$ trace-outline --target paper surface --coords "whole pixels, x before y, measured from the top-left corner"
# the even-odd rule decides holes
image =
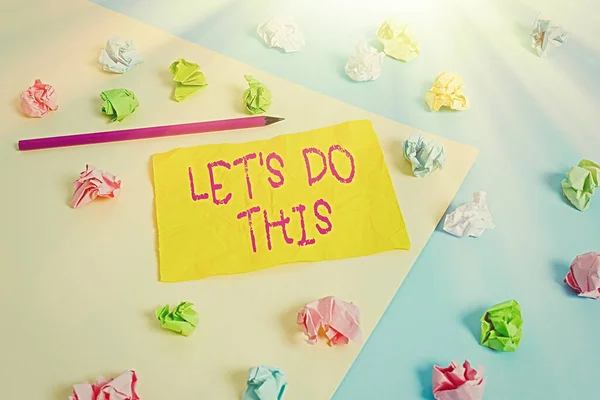
[[[576,257],[570,266],[570,269],[564,280],[573,290],[577,292],[579,296],[597,299],[600,298],[600,252],[587,252]]]
[[[532,47],[536,52],[539,57],[544,57],[548,55],[551,47],[559,47],[566,41],[568,34],[559,24],[539,16],[534,22],[531,33],[532,43]]]
[[[467,360],[462,365],[457,361],[452,361],[449,367],[444,368],[438,366],[434,366],[433,371],[433,392],[435,400],[481,400],[485,389],[485,379],[483,376],[484,370],[480,365],[476,371]]]
[[[432,134],[426,135],[443,144],[449,161],[444,169],[422,180],[414,178],[399,146],[415,128],[367,111],[289,81],[87,1],[32,2],[16,4],[8,14],[0,12],[3,29],[20,40],[4,42],[3,56],[23,62],[0,64],[4,77],[26,77],[26,81],[6,78],[4,89],[17,104],[19,94],[39,76],[57,89],[60,109],[42,121],[30,120],[12,106],[0,107],[5,133],[0,136],[0,157],[10,168],[0,169],[6,188],[19,188],[19,194],[2,197],[6,214],[0,228],[4,240],[0,302],[7,310],[36,310],[10,313],[10,322],[21,329],[0,329],[3,365],[27,365],[28,373],[12,373],[1,394],[8,399],[67,400],[71,384],[95,380],[98,374],[113,377],[129,367],[135,369],[140,379],[137,391],[143,400],[241,399],[249,366],[265,364],[283,368],[289,381],[283,400],[330,399],[363,346],[356,344],[331,348],[324,343],[308,346],[295,316],[305,303],[331,294],[360,306],[363,343],[371,333],[429,239],[477,157],[476,148]],[[267,269],[256,273],[227,276],[173,285],[157,282],[158,268],[151,155],[181,147],[262,140],[290,132],[302,132],[355,119],[370,119],[379,139],[411,240],[410,251],[390,251],[373,256]],[[99,110],[99,91],[121,86],[121,80],[138,82],[135,86],[123,86],[134,91],[143,105],[127,123],[127,128],[245,117],[240,96],[247,86],[243,74],[251,74],[266,83],[276,98],[268,113],[287,118],[282,122],[262,128],[68,148],[30,153],[14,151],[17,139],[113,129]],[[116,174],[124,182],[119,199],[101,200],[75,211],[67,206],[72,193],[72,182],[87,162]],[[95,59],[106,36],[115,33],[134,40],[145,61],[123,76],[102,72]],[[166,67],[180,56],[200,63],[210,86],[184,102],[166,100],[174,84]],[[163,329],[154,317],[154,308],[168,303],[174,306],[181,300],[193,301],[201,322],[189,339]],[[33,16],[44,18],[43,44],[39,35],[23,34],[23,23]],[[343,51],[337,64],[343,80],[347,51]],[[34,48],[43,48],[51,63],[39,63],[40,53]],[[307,54],[273,54],[275,58],[288,59]],[[56,58],[56,48],[69,48]],[[255,26],[249,25],[248,35],[255,35]],[[97,289],[110,290],[110,295],[99,293]],[[187,15],[188,21],[196,21],[197,16]]]
[[[189,336],[193,331],[199,322],[199,317],[197,313],[193,308],[194,304],[190,302],[184,301],[179,304],[171,311],[169,311],[169,305],[165,305],[164,307],[156,309],[155,314],[157,319],[165,329],[171,330],[185,336]]]
[[[468,97],[462,93],[464,83],[460,75],[443,72],[435,78],[432,88],[428,92],[425,97],[426,104],[430,107],[431,111],[439,111],[441,107],[447,107],[458,111],[467,109],[469,105]]]
[[[480,237],[486,230],[496,228],[486,203],[486,192],[482,191],[473,193],[473,201],[462,205],[458,207],[452,212],[445,217],[443,229],[452,235],[461,237],[463,236]]]
[[[434,141],[430,140],[419,134],[413,133],[408,139],[402,143],[404,155],[405,158],[411,163],[413,174],[418,177],[424,177],[428,175],[436,169],[443,169],[445,162],[445,158],[444,149],[442,145]]]
[[[108,116],[112,117],[111,122],[119,121],[120,122],[135,111],[139,105],[139,101],[132,91],[125,89],[113,89],[102,92],[100,96],[103,101],[102,108],[102,112]]]
[[[153,156],[155,199],[158,230],[160,277],[161,281],[178,281],[204,278],[209,276],[250,272],[285,263],[327,260],[367,255],[389,250],[410,248],[409,239],[378,140],[369,120],[350,122],[297,134],[284,135],[268,140],[237,144],[210,145],[177,150]]]
[[[516,350],[519,346],[523,334],[522,327],[523,323],[520,305],[514,300],[511,300],[498,304],[487,310],[481,319],[481,344],[497,351],[511,352]]]
[[[307,304],[298,314],[297,319],[297,323],[303,326],[309,344],[315,344],[321,331],[326,336],[329,345],[349,344],[349,340],[359,344],[363,341],[360,326],[360,314],[357,306],[332,296],[328,296]]]
[[[257,32],[269,47],[275,47],[283,49],[286,53],[300,51],[305,45],[305,40],[302,32],[292,18],[286,17],[273,17],[258,25]]]
[[[561,183],[563,194],[574,207],[581,211],[585,211],[589,208],[591,200],[596,188],[599,186],[600,172],[600,166],[588,160],[581,160],[579,164],[573,167],[568,171],[567,176]]]
[[[287,384],[286,378],[284,373],[281,369],[265,366],[257,366],[249,369],[247,380],[247,387],[245,392],[243,393],[242,400],[282,400]]]
[[[382,66],[384,57],[384,53],[378,51],[374,48],[368,45],[364,40],[360,40],[357,44],[355,54],[350,57],[345,67],[345,72],[353,81],[366,81],[378,79],[381,74]]]
[[[250,75],[244,75],[244,77],[248,83],[249,87],[243,93],[243,102],[246,109],[250,114],[260,114],[266,112],[271,105],[272,97],[271,93],[265,85]]]
[[[20,106],[23,113],[30,117],[41,117],[45,115],[50,111],[55,111],[58,107],[57,102],[57,98],[55,90],[51,85],[45,84],[41,80],[36,79],[33,85],[20,94]]]
[[[80,173],[80,177],[74,181],[75,190],[70,204],[72,208],[77,208],[86,204],[92,201],[98,197],[113,198],[119,195],[121,186],[121,181],[116,179],[116,176],[110,173],[99,170],[95,167],[90,165],[86,165],[86,169]]]
[[[195,63],[189,62],[182,58],[180,58],[172,63],[169,68],[169,70],[173,75],[173,79],[176,83],[173,95],[174,100],[178,102],[184,100],[191,95],[208,85],[207,84],[204,74],[199,69],[199,65]]]
[[[137,378],[135,371],[129,369],[113,379],[108,379],[100,376],[94,384],[86,383],[77,384],[73,386],[73,394],[69,396],[69,400],[138,400],[140,399],[136,392]]]
[[[381,25],[377,32],[377,36],[379,40],[384,46],[384,53],[393,58],[404,61],[409,61],[416,57],[420,54],[419,42],[414,38],[411,27],[407,24],[403,24],[392,18],[388,18]]]
[[[128,40],[118,37],[110,37],[106,43],[105,48],[102,48],[97,62],[103,66],[103,70],[115,73],[123,73],[128,71],[135,66],[142,63],[143,59],[137,50],[132,40]]]

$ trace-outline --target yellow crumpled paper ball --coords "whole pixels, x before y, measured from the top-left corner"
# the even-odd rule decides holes
[[[384,53],[393,58],[404,61],[409,61],[416,57],[420,54],[419,43],[414,37],[410,25],[406,24],[402,24],[393,18],[388,18],[382,23],[377,32],[377,37],[384,47]]]
[[[435,78],[432,88],[426,93],[425,100],[431,111],[438,111],[443,106],[449,107],[454,110],[466,110],[469,105],[468,97],[462,93],[462,90],[464,83],[460,75],[443,72]]]

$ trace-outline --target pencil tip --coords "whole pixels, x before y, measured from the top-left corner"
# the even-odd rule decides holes
[[[269,125],[280,121],[284,120],[284,118],[278,117],[274,117],[266,116],[265,119],[265,125]]]

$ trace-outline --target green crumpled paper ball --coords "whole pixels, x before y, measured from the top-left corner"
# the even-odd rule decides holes
[[[193,309],[194,303],[183,301],[171,311],[169,311],[169,305],[165,305],[164,307],[156,309],[155,313],[157,320],[161,322],[163,328],[179,333],[184,336],[188,336],[195,328],[199,322],[199,318],[197,312]]]
[[[510,300],[494,306],[487,310],[481,319],[481,344],[497,351],[511,352],[517,349],[522,338],[522,327],[523,321],[521,315],[521,309],[516,300]]]
[[[586,211],[589,207],[591,200],[597,186],[599,186],[600,166],[591,161],[583,159],[578,165],[571,168],[567,174],[567,178],[562,181],[561,184],[564,195],[574,207],[581,211]]]
[[[173,75],[173,79],[176,83],[173,95],[174,100],[179,102],[185,99],[207,85],[205,77],[203,73],[199,71],[199,65],[195,63],[189,62],[182,58],[180,58],[172,63],[169,68],[169,70]]]
[[[243,76],[247,81],[250,87],[243,92],[243,99],[244,105],[247,111],[251,114],[260,114],[266,112],[271,104],[272,97],[271,93],[266,86],[248,74]]]
[[[108,116],[112,117],[111,122],[118,121],[120,122],[136,110],[139,105],[139,101],[132,91],[125,89],[114,89],[101,92],[100,96],[103,101],[102,112]]]

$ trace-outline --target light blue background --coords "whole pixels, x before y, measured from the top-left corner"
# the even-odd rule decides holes
[[[471,200],[472,191],[487,190],[489,206],[498,227],[478,239],[457,239],[437,229],[335,395],[334,400],[375,399],[431,399],[431,365],[447,365],[452,360],[467,360],[485,366],[488,382],[484,399],[598,399],[600,302],[578,298],[561,282],[573,257],[583,252],[600,250],[600,197],[595,199],[590,210],[583,214],[569,206],[561,196],[560,183],[566,171],[584,157],[600,162],[600,133],[597,122],[600,111],[600,35],[598,2],[425,0],[415,2],[375,0],[363,1],[315,0],[213,1],[95,0],[97,3],[264,70],[346,102],[412,126],[478,147],[481,153],[450,208]],[[381,79],[363,84],[350,81],[342,70],[358,39],[373,41],[377,25],[389,14],[411,22],[422,49],[422,55],[408,64],[386,58]],[[478,345],[479,318],[487,307],[514,297],[523,306],[524,340],[516,353],[497,353]],[[472,105],[468,111],[430,113],[424,103],[424,95],[436,75],[443,70],[462,74]],[[305,33],[307,45],[301,53],[287,54],[266,47],[255,33],[256,24],[274,14],[292,15]],[[547,59],[539,59],[530,51],[528,31],[542,4],[551,15],[569,23],[573,35]]]

